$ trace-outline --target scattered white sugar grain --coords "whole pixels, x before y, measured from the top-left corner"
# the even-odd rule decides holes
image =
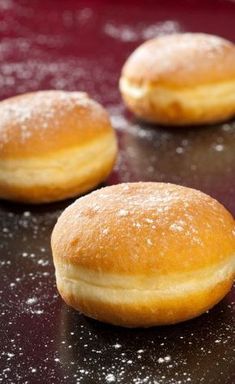
[[[137,222],[134,222],[133,225],[134,227],[141,228],[141,224]]]
[[[111,382],[115,382],[116,381],[116,377],[112,374],[107,374],[105,377],[106,382],[111,383]]]
[[[128,211],[124,209],[120,209],[117,214],[118,216],[123,217],[127,216],[129,213]]]
[[[170,229],[175,232],[180,232],[184,231],[184,229],[182,225],[183,224],[174,223],[170,225]]]
[[[44,311],[39,309],[37,310],[31,311],[32,314],[35,314],[40,315],[44,313]]]
[[[128,360],[127,363],[128,364],[132,364],[134,362],[132,360]]]
[[[14,283],[10,283],[10,286],[11,288],[16,286],[16,284]]]
[[[96,204],[92,207],[94,211],[99,211],[100,210],[100,206]]]
[[[166,361],[164,362],[168,362],[171,361],[171,357],[172,356],[168,355],[166,356],[165,356],[164,360]]]
[[[30,368],[32,373],[34,373],[38,370],[37,369],[32,367]]]
[[[148,223],[153,223],[155,221],[152,219],[147,218],[144,220]]]
[[[216,341],[215,339],[215,343],[221,343],[221,340],[217,339]]]
[[[156,22],[158,23],[148,25],[141,23],[133,25],[129,25],[123,24],[123,25],[107,22],[104,26],[104,33],[112,38],[125,42],[144,40],[147,40],[159,36],[166,34],[178,32],[180,31],[180,27],[179,23],[173,20],[165,20],[167,21]]]
[[[171,361],[171,356],[169,355],[166,356],[162,358],[161,356],[158,360],[157,359],[158,363],[162,364],[160,363],[169,362]]]
[[[13,353],[9,353],[8,351],[7,355],[10,359],[11,358],[15,356],[15,354]]]
[[[35,297],[31,297],[33,298],[29,298],[26,300],[26,304],[32,305],[33,304],[37,303],[38,299]]]
[[[152,243],[151,239],[147,239],[146,242],[147,240],[147,244],[151,246],[152,245],[154,244]]]
[[[28,253],[24,252],[22,253],[22,257],[27,257],[28,255]]]
[[[49,263],[49,261],[41,259],[39,259],[38,262],[39,265],[44,266],[48,265]]]
[[[121,344],[117,343],[112,346],[116,349],[120,349],[121,348]]]
[[[161,364],[162,363],[164,363],[164,358],[160,358],[162,357],[158,358],[157,362]]]
[[[118,27],[113,24],[109,23],[108,23],[104,26],[104,30],[105,34],[115,39],[116,39],[127,42],[130,41],[135,41],[136,39],[135,33],[131,29],[126,26],[121,26],[119,30]]]
[[[142,349],[138,350],[137,353],[139,353],[139,354],[144,352],[144,350]]]
[[[32,215],[31,214],[29,211],[25,211],[23,214],[24,217],[28,217]]]
[[[224,145],[220,144],[216,144],[214,147],[214,149],[218,152],[220,152],[224,150]]]
[[[128,122],[127,121],[123,116],[119,115],[120,116],[116,115],[111,115],[111,118],[112,126],[119,130],[127,129],[125,128],[128,126]],[[124,187],[123,190],[125,190]]]
[[[177,154],[182,154],[184,152],[184,148],[179,146],[180,147],[177,147],[175,151],[176,151]]]
[[[102,233],[106,235],[107,234],[109,233],[109,230],[106,228],[105,227],[102,231]]]

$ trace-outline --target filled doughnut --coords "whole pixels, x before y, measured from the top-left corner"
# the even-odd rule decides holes
[[[78,195],[91,189],[105,179],[112,169],[117,151],[116,139],[107,114],[103,107],[88,97],[85,93],[58,91],[43,91],[21,95],[0,102],[0,198],[30,203],[41,203],[55,201]]]
[[[130,55],[123,68],[120,80],[120,88],[124,101],[129,109],[138,117],[144,120],[165,125],[195,125],[219,122],[235,116],[235,45],[225,39],[212,35],[197,33],[183,33],[159,37],[146,42],[139,47]]]
[[[235,226],[233,217],[220,203],[200,191],[171,184],[146,182],[122,184],[103,188],[77,200],[62,213],[52,233],[52,249],[58,290],[66,303],[90,317],[108,323],[129,327],[145,327],[176,323],[196,317],[211,308],[227,294],[232,286],[234,274],[235,240]]]

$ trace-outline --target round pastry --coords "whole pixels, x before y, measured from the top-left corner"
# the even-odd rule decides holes
[[[172,324],[196,317],[219,302],[231,288],[234,276],[235,232],[234,220],[228,211],[215,200],[200,191],[172,184],[144,182],[122,184],[103,188],[77,200],[62,213],[54,229],[52,236],[52,249],[58,290],[67,304],[95,319],[117,325],[132,327],[147,327],[157,325]]]
[[[115,160],[117,149],[116,139],[107,114],[103,107],[88,97],[85,93],[58,91],[43,91],[21,95],[0,102],[0,198],[32,203],[39,203],[55,201],[74,196],[89,190],[104,180],[112,169]]]
[[[143,120],[159,123],[165,125],[192,125],[217,122],[233,117],[235,113],[235,45],[228,41],[219,37],[205,34],[189,33],[183,33],[159,37],[144,43],[131,54],[123,68],[120,83],[120,88],[124,101],[131,111]]]

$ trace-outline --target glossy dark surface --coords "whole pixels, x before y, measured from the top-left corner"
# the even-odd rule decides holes
[[[198,188],[218,199],[235,215],[235,122],[210,127],[171,129],[145,125],[136,121],[126,113],[119,95],[117,84],[121,67],[129,53],[143,40],[159,34],[177,31],[200,31],[218,34],[235,41],[235,1],[116,1],[32,1],[0,0],[0,98],[32,90],[53,88],[73,90],[85,90],[108,108],[119,137],[120,153],[116,166],[106,184],[129,181],[144,180],[167,181]],[[37,207],[0,202],[0,209],[0,349],[0,383],[45,384],[79,383],[90,384],[102,383],[169,384],[233,384],[235,380],[234,325],[234,289],[221,303],[208,313],[192,321],[175,326],[142,330],[130,330],[103,325],[82,316],[66,306],[57,294],[50,248],[50,234],[59,214],[71,201]]]

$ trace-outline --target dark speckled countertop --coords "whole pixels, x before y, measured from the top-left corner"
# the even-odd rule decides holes
[[[160,34],[178,31],[197,31],[217,34],[235,41],[235,1],[216,0],[160,1],[113,1],[39,0],[0,0],[0,97],[3,98],[27,91],[50,88],[85,91],[108,108],[119,138],[119,157],[114,170],[106,184],[137,180],[168,181],[200,189],[221,201],[235,215],[235,121],[215,126],[195,128],[164,128],[141,124],[125,111],[117,87],[121,67],[130,52],[142,41]],[[56,290],[50,247],[50,234],[59,214],[71,201],[37,207],[14,204],[0,201],[0,383],[7,384],[96,384],[100,383],[151,384],[233,384],[235,380],[234,323],[234,290],[215,308],[197,319],[175,326],[155,328],[144,330],[131,330],[108,326],[88,319],[69,308],[62,302]]]

